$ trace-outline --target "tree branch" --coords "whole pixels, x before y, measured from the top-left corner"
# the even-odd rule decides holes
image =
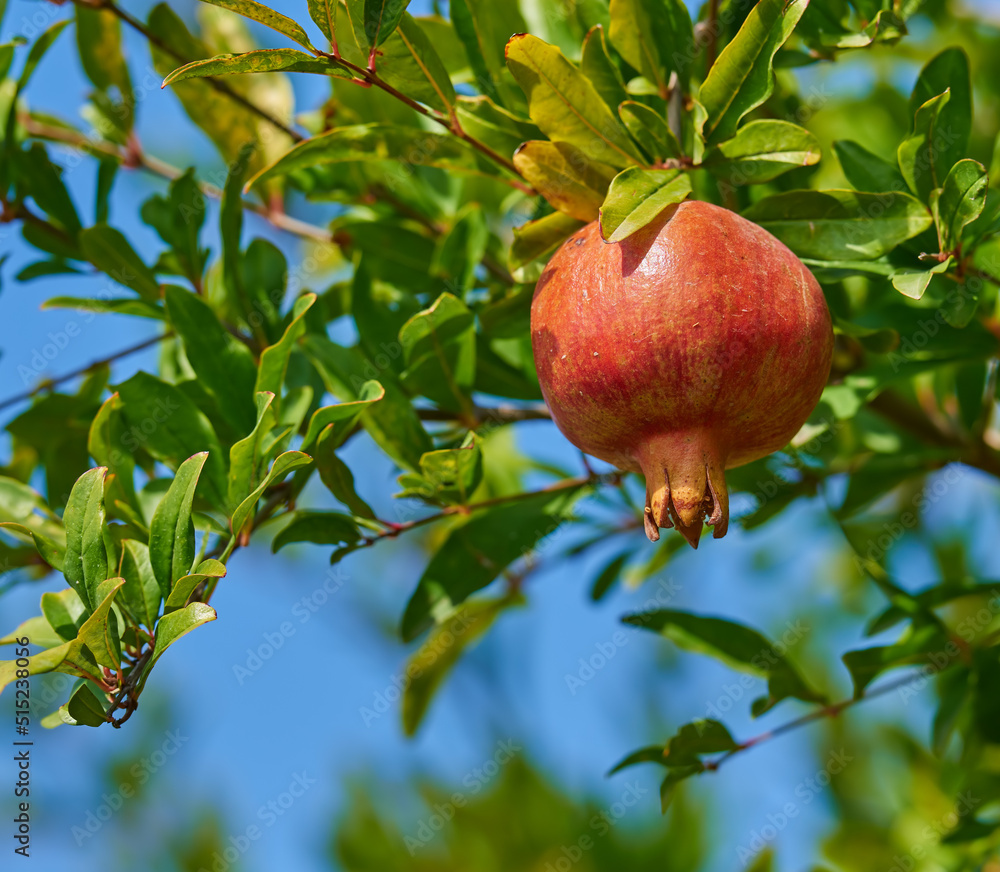
[[[811,712],[741,742],[737,748],[726,752],[714,760],[706,763],[706,771],[715,771],[726,761],[744,751],[819,720],[829,717],[835,717],[845,710],[865,701],[877,698],[926,678],[924,671],[919,671],[904,676],[879,687],[859,697],[851,697],[836,703],[823,706]],[[938,674],[953,667],[949,666],[941,670]]]

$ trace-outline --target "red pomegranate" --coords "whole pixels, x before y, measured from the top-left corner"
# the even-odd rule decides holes
[[[659,540],[659,528],[676,527],[696,549],[706,519],[719,539],[727,532],[729,512],[725,471],[778,451],[795,435],[817,403],[829,375],[833,344],[830,315],[821,289],[812,274],[788,248],[767,231],[728,210],[704,202],[687,201],[665,211],[657,221],[620,243],[604,243],[596,221],[571,236],[551,259],[536,287],[531,312],[533,351],[543,394],[559,430],[578,448],[620,468],[643,473],[646,480],[645,530],[651,542]]]

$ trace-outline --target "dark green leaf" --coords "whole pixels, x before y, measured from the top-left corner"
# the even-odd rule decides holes
[[[83,230],[79,235],[79,244],[86,259],[117,282],[135,291],[143,298],[154,303],[160,299],[159,284],[154,274],[139,257],[122,234],[109,226],[100,224]]]
[[[239,433],[248,433],[254,428],[256,418],[253,399],[257,370],[251,351],[224,328],[211,308],[195,294],[173,286],[168,286],[165,298],[169,320],[183,341],[186,355],[201,384],[213,395],[223,418]]]
[[[339,447],[356,424],[361,415],[369,406],[385,398],[385,389],[376,381],[363,382],[358,393],[358,399],[320,408],[313,413],[303,443],[303,449],[308,451],[321,433],[331,426],[335,428],[326,437],[329,445],[334,448]]]
[[[275,537],[272,543],[272,551],[276,552],[287,545],[298,542],[307,542],[323,545],[351,545],[361,540],[361,535],[357,525],[351,516],[339,512],[301,510],[291,513],[291,521]]]
[[[356,492],[353,475],[350,469],[336,454],[333,444],[336,438],[334,425],[330,424],[321,434],[314,451],[314,457],[319,475],[321,480],[335,498],[344,505],[356,516],[371,519],[376,518],[373,510]]]
[[[401,630],[404,640],[410,641],[434,623],[446,620],[467,597],[489,584],[513,561],[527,554],[544,538],[552,533],[569,517],[572,506],[581,493],[581,486],[556,492],[535,494],[525,499],[477,511],[453,527],[425,570],[403,616]]]
[[[621,74],[609,56],[604,35],[604,28],[600,25],[595,25],[587,34],[582,45],[580,67],[581,71],[590,81],[607,106],[612,110],[628,99]]]
[[[681,157],[682,149],[676,137],[659,113],[642,103],[634,101],[624,101],[618,107],[619,115],[631,135],[653,161],[660,163],[666,160]]]
[[[379,46],[392,34],[409,4],[409,0],[364,0],[364,28],[367,39],[370,46]]]
[[[845,176],[849,182],[856,190],[870,192],[897,191],[903,190],[905,183],[896,165],[884,160],[857,143],[849,140],[834,141],[833,146]]]
[[[208,455],[199,488],[212,505],[219,509],[226,508],[226,472],[223,452],[212,426],[206,417],[181,390],[141,371],[116,387],[123,402],[122,409],[129,427],[122,446],[131,453],[141,447],[152,456],[176,470],[184,460],[197,453],[207,451]]]
[[[66,705],[66,712],[75,724],[93,727],[99,727],[108,722],[107,711],[108,704],[106,699],[100,699],[93,691],[89,683],[83,683],[73,691]]]
[[[900,641],[892,645],[875,647],[846,652],[841,658],[851,675],[854,686],[854,696],[859,699],[872,681],[882,673],[890,669],[905,665],[926,663],[929,655],[934,654],[948,659],[944,651],[948,641],[937,624],[927,624],[921,627],[909,630]]]
[[[706,655],[722,661],[734,669],[768,678],[768,698],[754,704],[753,716],[758,716],[784,698],[793,697],[807,701],[822,701],[823,697],[808,686],[785,656],[785,650],[790,643],[783,639],[780,643],[772,642],[756,631],[732,621],[673,610],[663,609],[655,611],[631,615],[622,618],[625,623],[661,634],[683,649]],[[801,632],[792,627],[788,632],[793,634]]]
[[[151,565],[148,545],[134,540],[126,540],[123,544],[123,553],[121,571],[125,581],[120,594],[121,599],[131,614],[147,628],[151,630],[155,625],[158,616],[162,593]]]
[[[280,398],[285,379],[289,358],[293,349],[305,330],[304,317],[317,299],[315,294],[307,293],[297,299],[293,307],[292,318],[280,340],[262,352],[254,390],[258,392],[272,392],[278,401],[275,407],[280,408]]]
[[[942,185],[951,165],[944,160],[940,141],[947,136],[943,112],[950,100],[950,91],[946,90],[919,106],[916,112],[913,133],[900,144],[897,150],[897,157],[901,172],[910,190],[925,202],[929,202],[931,192]]]
[[[340,127],[311,138],[296,146],[270,165],[261,170],[247,182],[248,188],[267,179],[315,166],[348,161],[399,160],[414,166],[433,166],[451,169],[474,169],[477,165],[475,155],[471,149],[455,137],[421,130],[380,124],[369,124]]]
[[[803,190],[784,193],[765,198],[744,211],[743,216],[767,229],[801,257],[846,261],[875,259],[891,251],[902,242],[930,228],[933,219],[924,206],[908,194],[892,193],[875,194],[842,190],[815,191]]]
[[[631,555],[632,551],[625,551],[612,559],[601,571],[593,583],[590,593],[590,598],[594,601],[600,601],[617,581],[626,562]]]
[[[61,171],[49,158],[45,148],[41,143],[35,142],[27,149],[17,154],[17,181],[19,186],[23,185],[27,194],[31,196],[39,207],[58,222],[71,236],[75,236],[81,229],[81,224],[75,207],[61,175]]]
[[[688,65],[694,54],[694,36],[691,20],[686,7],[680,0],[611,0],[609,40],[629,65],[651,83],[662,98],[667,99],[671,72],[677,72],[682,82],[686,82]]]
[[[972,124],[972,92],[968,59],[964,50],[959,47],[951,47],[939,53],[926,64],[919,75],[910,98],[909,107],[910,118],[914,118],[924,104],[947,89],[949,93],[947,104],[941,107],[932,147],[933,151],[931,164],[940,184],[951,167],[959,160],[965,157]]]

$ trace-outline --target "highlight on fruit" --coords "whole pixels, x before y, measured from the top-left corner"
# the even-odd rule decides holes
[[[557,426],[571,442],[585,452],[622,469],[643,473],[646,483],[644,526],[649,540],[658,541],[660,528],[676,528],[695,549],[706,522],[720,539],[729,529],[729,499],[724,471],[759,459],[783,447],[800,429],[816,405],[829,376],[833,347],[832,321],[821,288],[807,267],[779,240],[759,226],[726,209],[701,201],[686,201],[665,210],[656,221],[620,242],[605,243],[596,220],[572,235],[553,256],[537,283],[531,310],[532,345],[542,391]]]

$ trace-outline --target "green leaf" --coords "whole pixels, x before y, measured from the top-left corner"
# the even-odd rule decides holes
[[[520,34],[512,37],[507,46],[507,65],[527,97],[530,118],[552,141],[573,144],[590,158],[619,168],[643,163],[641,156],[618,120],[599,95],[590,80],[556,48],[529,34]]]
[[[140,447],[175,470],[190,456],[207,451],[208,455],[199,488],[212,505],[220,509],[225,509],[227,489],[224,454],[211,424],[205,416],[181,390],[141,371],[116,387],[123,402],[122,410],[129,428],[122,446],[133,452]]]
[[[293,41],[312,51],[314,50],[304,29],[293,20],[254,0],[204,0],[204,2],[232,11],[265,25],[284,35]]]
[[[161,238],[172,250],[171,255],[175,263],[174,267],[190,281],[195,288],[200,288],[207,254],[199,246],[199,233],[205,217],[205,203],[204,196],[195,178],[193,169],[190,169],[171,183],[168,196],[153,196],[142,205],[141,214],[144,222],[154,227]]]
[[[72,693],[65,707],[66,712],[76,725],[99,727],[108,722],[107,710],[108,706],[107,700],[97,696],[92,689],[90,684],[85,682],[77,687]]]
[[[535,220],[513,229],[514,239],[508,264],[512,270],[516,270],[546,255],[567,239],[572,234],[582,227],[586,223],[561,212],[557,212]]]
[[[343,68],[324,59],[293,49],[259,49],[241,53],[221,55],[216,57],[190,62],[174,70],[163,79],[162,87],[166,87],[176,82],[194,78],[242,74],[269,73],[278,71],[312,73],[350,79],[352,75]]]
[[[922,106],[948,89],[949,99],[940,108],[937,118],[936,134],[931,144],[930,165],[939,184],[957,161],[965,157],[972,125],[972,91],[968,57],[961,47],[951,47],[940,52],[925,65],[918,77],[909,101],[909,114],[912,119],[919,114]],[[919,123],[913,130],[919,130]]]
[[[24,621],[15,629],[0,639],[0,645],[6,645],[15,644],[18,639],[26,637],[30,640],[30,644],[46,649],[56,647],[62,644],[64,639],[51,625],[44,615],[38,615]],[[76,593],[68,589],[72,593]]]
[[[41,652],[28,658],[27,666],[19,665],[17,661],[0,661],[0,693],[9,684],[15,680],[20,670],[27,669],[29,675],[36,675],[57,671],[85,678],[101,678],[100,668],[89,652],[79,640],[74,640]]]
[[[445,408],[461,411],[471,406],[470,392],[475,379],[475,330],[473,313],[461,300],[449,293],[443,293],[431,306],[410,318],[400,330],[399,341],[402,347],[406,369],[400,378],[407,388],[430,398]]]
[[[89,428],[87,445],[89,453],[99,465],[107,467],[109,475],[113,475],[116,488],[110,495],[111,500],[119,493],[130,506],[137,507],[134,485],[134,473],[135,463],[130,453],[122,450],[127,431],[123,411],[123,405],[119,395],[115,392],[102,405],[93,419]]]
[[[338,0],[307,0],[310,17],[332,44],[336,39],[335,23],[337,12]]]
[[[596,602],[602,599],[618,579],[625,564],[633,552],[627,551],[616,556],[606,564],[592,584],[590,594],[591,600]]]
[[[411,679],[405,688],[401,708],[404,732],[410,737],[416,733],[436,692],[467,648],[489,630],[497,616],[512,601],[508,598],[467,603],[435,629],[409,661],[406,672]]]
[[[87,76],[96,88],[106,92],[110,87],[118,88],[120,99],[113,104],[118,115],[125,121],[124,129],[131,128],[134,99],[128,67],[122,53],[121,27],[119,18],[110,10],[81,5],[75,7],[77,45],[81,63]]]
[[[781,643],[772,642],[756,631],[745,626],[725,619],[703,616],[675,610],[662,609],[644,613],[629,615],[622,619],[625,623],[658,633],[669,639],[680,648],[712,657],[737,670],[768,679],[768,697],[753,704],[753,716],[758,716],[785,698],[793,697],[809,702],[821,702],[825,698],[809,687],[785,656],[785,651],[790,643],[783,639]],[[799,632],[792,627],[789,632]]]
[[[290,356],[293,349],[305,330],[305,316],[318,298],[312,293],[306,293],[297,299],[293,307],[292,318],[279,341],[262,352],[254,389],[255,393],[270,392],[279,400],[284,383]],[[280,408],[280,399],[276,404],[276,408]]]
[[[347,161],[400,160],[412,166],[432,166],[450,169],[471,169],[477,167],[475,156],[469,147],[454,137],[413,128],[396,127],[383,124],[363,124],[335,128],[298,144],[273,163],[259,171],[247,184],[248,188],[268,179],[308,168]]]
[[[681,157],[682,150],[678,140],[659,113],[644,104],[629,99],[618,106],[619,115],[631,135],[653,161],[660,163],[666,160]]]
[[[451,111],[456,101],[456,94],[451,79],[445,66],[431,42],[418,23],[408,13],[404,13],[390,39],[383,44],[379,71],[381,76],[392,86],[412,97],[440,110]]]
[[[117,282],[135,291],[145,300],[156,304],[160,298],[160,286],[154,274],[139,257],[125,238],[120,232],[106,225],[99,224],[81,231],[79,235],[79,244],[84,257],[96,267]]]
[[[356,516],[371,519],[376,518],[373,510],[356,492],[353,475],[350,469],[336,454],[332,444],[336,439],[334,425],[329,425],[322,433],[314,451],[314,457],[321,480],[335,498],[349,509]]]
[[[600,212],[601,233],[606,242],[620,242],[655,221],[666,209],[683,201],[692,192],[689,176],[679,170],[646,170],[638,168],[629,168],[615,177]]]
[[[58,222],[72,237],[81,231],[81,224],[75,207],[62,177],[61,170],[49,159],[46,149],[41,143],[35,142],[25,150],[17,153],[17,182],[19,189],[23,186],[26,193],[30,195],[37,205]]]
[[[494,0],[451,0],[448,9],[457,34],[464,45],[474,76],[474,84],[480,92],[510,109],[519,108],[520,96],[505,65],[505,44],[512,34],[523,33],[528,29],[516,3],[499,3]]]
[[[707,143],[717,143],[731,138],[736,132],[740,120],[750,111],[763,103],[771,94],[774,84],[772,61],[775,54],[791,34],[809,3],[804,0],[760,0],[747,17],[736,36],[727,44],[713,65],[701,87],[698,98],[708,115],[702,130]]]
[[[280,481],[290,472],[312,462],[312,458],[299,451],[288,451],[276,457],[268,473],[257,487],[235,510],[232,515],[231,526],[234,535],[238,535],[251,517],[258,501],[266,489],[273,484]]]
[[[150,562],[164,599],[168,598],[175,581],[189,572],[195,558],[195,532],[191,515],[194,496],[199,477],[209,455],[206,451],[193,456],[180,465],[170,486],[155,510],[150,526],[149,551]]]
[[[456,113],[462,128],[467,134],[482,142],[504,157],[511,157],[519,146],[527,140],[542,138],[542,132],[532,123],[507,111],[485,96],[471,97],[459,96],[456,105]]]
[[[587,34],[582,45],[580,67],[581,71],[590,81],[607,106],[612,110],[628,99],[622,76],[609,55],[604,35],[604,28],[600,25],[594,25]]]
[[[195,602],[182,609],[163,616],[158,622],[156,627],[153,653],[145,668],[141,681],[143,687],[152,668],[165,651],[183,636],[200,626],[216,619],[217,615],[214,609],[205,603]]]
[[[878,194],[840,190],[815,191],[803,190],[788,192],[764,198],[742,213],[744,217],[760,225],[776,236],[799,256],[824,260],[873,260],[891,251],[902,242],[917,235],[932,225],[931,215],[921,203],[907,194],[893,192]]]
[[[909,629],[900,641],[892,645],[875,647],[846,652],[841,658],[851,675],[854,686],[854,698],[860,698],[874,679],[887,670],[901,666],[926,663],[929,654],[942,651],[949,640],[937,624],[927,624],[921,627]]]
[[[357,525],[350,515],[331,511],[300,510],[290,513],[291,521],[277,534],[272,542],[272,549],[275,553],[288,544],[303,542],[322,545],[351,545],[361,540],[361,535]]]
[[[164,615],[169,614],[185,607],[197,587],[209,579],[217,579],[225,577],[227,573],[226,565],[215,559],[209,559],[201,562],[191,574],[185,575],[178,579],[164,603]]]
[[[98,604],[91,616],[86,619],[80,628],[78,636],[79,641],[85,644],[99,664],[114,670],[119,670],[121,666],[120,636],[117,616],[112,609],[114,599],[125,582],[122,577],[105,579],[99,584],[94,593],[94,602]]]
[[[404,474],[398,480],[405,490],[396,496],[400,498],[415,497],[440,505],[466,505],[482,478],[482,461],[481,452],[474,435],[470,431],[459,448],[438,450],[425,453],[420,459],[420,475]]]
[[[71,309],[78,311],[105,313],[142,317],[162,321],[166,319],[165,310],[144,300],[139,300],[132,298],[80,298],[65,296],[56,296],[47,299],[41,305],[42,310],[53,309]],[[23,280],[23,274],[18,275],[19,280]]]
[[[467,291],[476,283],[476,270],[482,262],[490,236],[482,208],[478,203],[470,202],[457,213],[451,227],[440,239],[435,249],[432,270],[434,275],[450,280],[453,290]]]
[[[609,40],[628,64],[652,84],[661,98],[667,99],[671,72],[677,72],[682,82],[686,82],[689,59],[694,56],[694,36],[691,20],[685,5],[679,0],[611,0],[609,11],[610,19]]]
[[[779,120],[759,120],[750,122],[739,129],[735,136],[709,149],[704,156],[702,164],[716,175],[724,177],[732,185],[755,184],[768,181],[789,170],[818,163],[822,154],[819,143],[813,134],[800,126]]]
[[[370,46],[379,46],[392,34],[409,4],[409,0],[364,0],[364,31]]]
[[[83,474],[75,483],[70,493],[64,514],[67,540],[63,571],[68,582],[90,610],[97,606],[96,592],[98,587],[108,576],[108,561],[103,539],[105,516],[103,501],[103,491],[107,468],[97,467]]]
[[[221,201],[219,222],[222,248],[222,274],[227,295],[233,307],[246,313],[245,300],[245,291],[242,280],[241,261],[241,238],[244,207],[242,197],[243,186],[250,167],[250,161],[254,151],[253,142],[243,145],[236,160],[230,165],[225,184]]]
[[[542,492],[517,501],[478,510],[452,527],[425,570],[406,608],[401,625],[402,638],[409,642],[435,622],[446,620],[467,597],[488,585],[513,561],[527,554],[543,539],[552,533],[569,517],[573,504],[583,491],[583,485],[554,492]]]
[[[905,296],[918,300],[922,297],[934,275],[942,273],[948,270],[952,264],[953,259],[949,257],[946,261],[942,262],[927,270],[919,271],[902,271],[894,273],[890,276],[893,287]]]
[[[247,433],[253,429],[256,419],[253,400],[257,371],[253,356],[248,347],[229,333],[222,325],[211,308],[195,294],[174,286],[167,286],[165,298],[169,320],[183,341],[185,353],[201,384],[213,395],[220,413],[236,432]]]
[[[596,219],[608,188],[616,172],[611,166],[588,159],[582,151],[567,142],[529,141],[520,146],[514,155],[513,162],[521,174],[554,208],[581,221],[588,222]]]
[[[340,446],[357,423],[363,412],[370,406],[383,400],[385,396],[385,390],[378,381],[368,381],[363,384],[358,394],[358,399],[320,408],[313,413],[303,441],[303,449],[308,451],[323,432],[332,427],[326,438],[328,445],[335,449]]]
[[[916,112],[913,133],[898,146],[897,155],[900,170],[910,190],[922,200],[928,203],[932,191],[942,185],[945,177],[951,166],[944,161],[940,145],[943,138],[948,136],[947,130],[943,127],[944,121],[943,111],[950,101],[950,90],[947,89],[920,106]]]
[[[47,592],[42,594],[40,603],[41,611],[47,622],[60,637],[68,642],[77,638],[80,628],[86,619],[88,611],[79,595],[71,587],[57,592]]]
[[[151,564],[148,545],[134,540],[124,540],[121,573],[125,580],[120,595],[121,602],[142,625],[151,630],[154,626],[158,616],[162,593]]]
[[[718,721],[704,718],[685,725],[667,742],[666,748],[661,751],[662,762],[668,766],[686,766],[698,763],[697,757],[702,754],[712,754],[733,751],[739,749],[739,744],[731,735],[726,727]]]
[[[364,409],[360,418],[361,423],[377,444],[402,468],[417,469],[422,452],[432,449],[431,441],[409,399],[386,362],[381,368],[354,349],[347,349],[337,345],[324,336],[309,334],[303,339],[303,349],[320,374],[328,391],[344,400],[358,400],[370,379],[377,376],[384,391],[382,398]],[[398,345],[386,349],[385,359],[402,353],[402,347]],[[317,422],[315,415],[308,432],[318,434],[319,430],[313,430]]]
[[[961,242],[962,232],[966,225],[977,219],[985,207],[988,182],[986,171],[982,164],[972,160],[959,160],[951,169],[944,181],[940,195],[937,200],[938,228],[942,252],[953,252]]]
[[[904,188],[905,183],[896,165],[884,160],[857,143],[849,140],[834,141],[833,146],[847,180],[856,190],[870,192],[899,191]]]
[[[608,777],[634,765],[647,762],[654,762],[662,765],[666,765],[664,759],[665,747],[660,745],[653,745],[644,747],[632,752],[624,757],[607,772]]]
[[[234,444],[230,450],[230,459],[228,479],[228,504],[234,510],[254,488],[258,466],[261,459],[261,443],[275,426],[275,415],[273,409],[274,394],[269,392],[258,392],[256,396],[257,412],[257,423],[249,435]]]

